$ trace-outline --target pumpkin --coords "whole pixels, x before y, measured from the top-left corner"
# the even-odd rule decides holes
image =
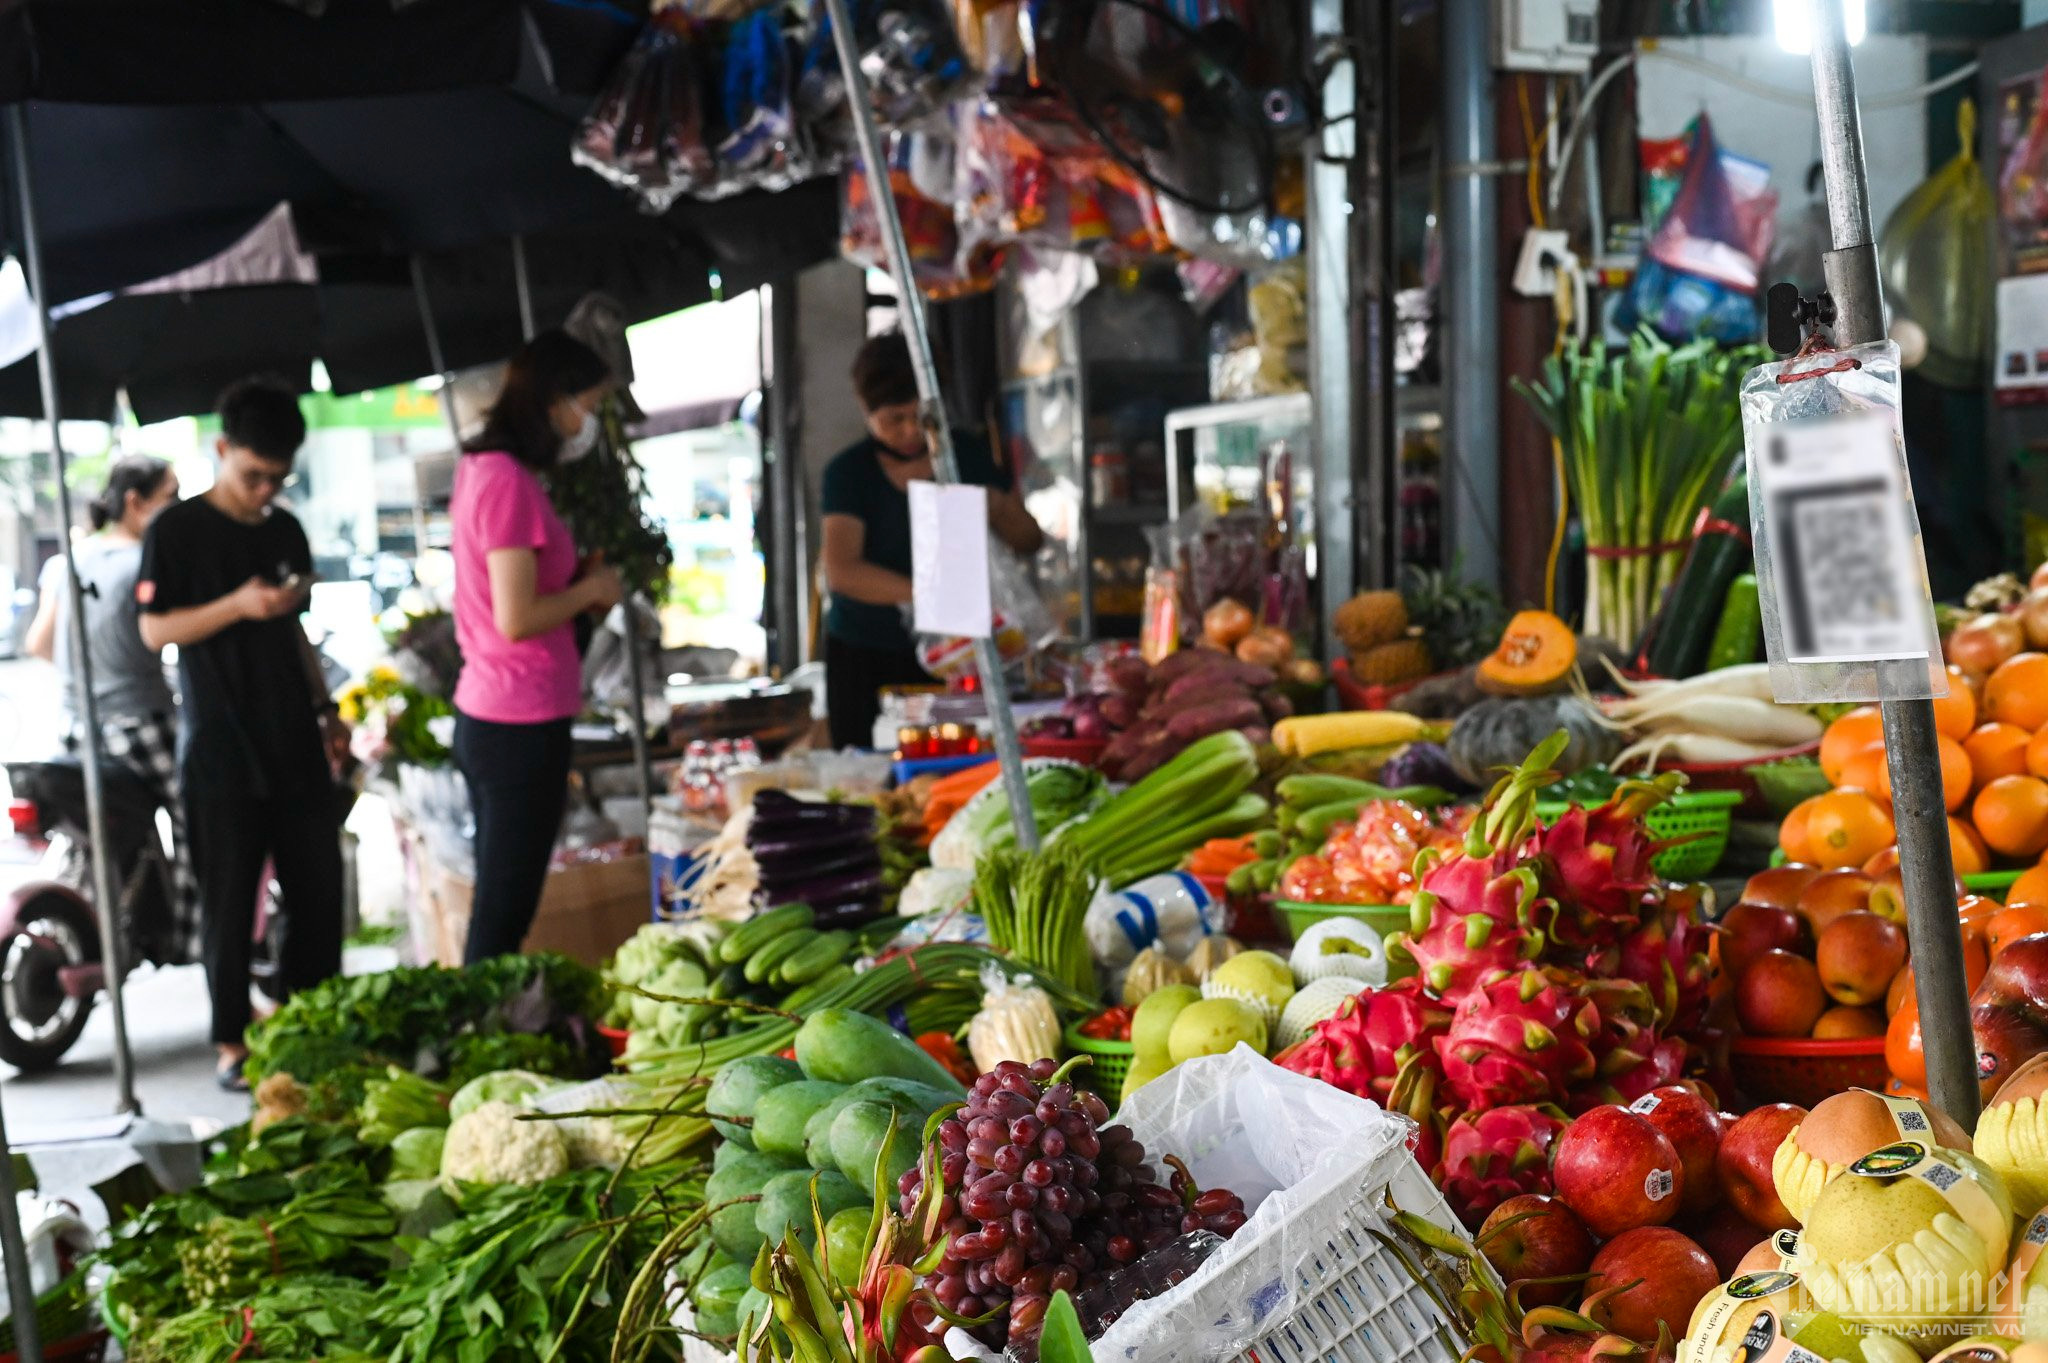
[[[1561,619],[1550,612],[1530,610],[1517,613],[1510,622],[1497,649],[1477,665],[1477,681],[1482,690],[1495,695],[1510,696],[1542,695],[1560,689],[1576,662],[1578,650],[1577,634]]]
[[[1445,745],[1452,765],[1460,777],[1482,789],[1491,784],[1498,769],[1518,766],[1536,746],[1562,728],[1570,734],[1569,746],[1554,766],[1567,775],[1612,758],[1620,750],[1621,738],[1602,723],[1601,718],[1588,703],[1569,693],[1535,698],[1496,698],[1483,701],[1458,717]]]

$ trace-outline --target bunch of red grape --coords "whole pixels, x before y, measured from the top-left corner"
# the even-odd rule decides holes
[[[944,1191],[939,1214],[949,1245],[929,1284],[941,1305],[963,1317],[994,1316],[981,1333],[994,1346],[1035,1337],[1053,1292],[1077,1288],[1190,1230],[1205,1229],[1227,1237],[1246,1221],[1241,1199],[1223,1190],[1199,1193],[1178,1160],[1172,1188],[1159,1185],[1140,1145],[1126,1126],[1100,1128],[1110,1115],[1102,1099],[1065,1081],[1055,1061],[1005,1062],[975,1081],[965,1106],[938,1126],[936,1148],[898,1183],[905,1215],[910,1215],[934,1157]]]

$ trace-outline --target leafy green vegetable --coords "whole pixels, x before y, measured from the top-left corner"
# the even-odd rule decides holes
[[[446,1135],[445,1128],[437,1126],[422,1126],[401,1132],[390,1144],[392,1155],[390,1178],[395,1181],[432,1179],[438,1177]]]
[[[360,1139],[368,1145],[391,1145],[401,1134],[420,1127],[445,1127],[450,1119],[448,1089],[394,1065],[388,1067],[385,1077],[369,1081],[357,1115],[360,1123]]]
[[[1041,1363],[1092,1363],[1092,1354],[1071,1298],[1065,1290],[1054,1293],[1043,1319],[1038,1348]]]
[[[365,1341],[374,1291],[368,1284],[331,1274],[302,1274],[280,1280],[239,1303],[198,1308],[164,1321],[135,1342],[134,1363],[236,1363],[243,1358],[317,1358],[334,1363],[357,1356]],[[260,1354],[249,1353],[252,1339],[260,1349]]]

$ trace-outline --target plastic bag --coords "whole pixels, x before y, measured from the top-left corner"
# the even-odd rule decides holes
[[[1951,387],[1976,387],[1984,381],[1994,279],[1991,252],[1994,210],[1992,190],[1974,157],[1975,107],[1966,99],[1959,108],[1957,133],[1960,145],[1957,155],[1902,200],[1885,225],[1879,246],[1888,299],[1897,315],[1913,320],[1926,334],[1927,349],[1916,371],[1930,380]]]
[[[878,119],[892,129],[909,127],[943,114],[950,102],[966,93],[975,78],[946,5],[937,0],[849,0],[862,69]],[[813,0],[810,12],[810,40],[806,45],[797,86],[797,103],[803,117],[818,123],[836,123],[847,140],[844,79],[840,72],[829,13],[821,0]]]
[[[1122,887],[1104,886],[1090,905],[1084,920],[1084,931],[1096,963],[1111,974],[1111,989],[1120,989],[1120,975],[1141,950],[1155,945],[1174,960],[1186,959],[1205,938],[1224,931],[1226,907],[1209,894],[1199,880],[1184,872],[1165,872]]]
[[[1004,544],[990,543],[990,582],[993,630],[998,652],[1006,669],[1021,665],[1033,651],[1049,643],[1057,635],[1057,622],[1036,589],[1022,559]],[[937,679],[951,681],[968,675],[975,667],[973,640],[955,636],[922,635],[918,641],[919,662]]]
[[[779,13],[766,9],[732,25],[727,34],[720,81],[723,134],[717,144],[718,190],[727,194],[755,188],[774,190],[786,188],[820,168],[818,159],[806,147],[794,115],[791,90],[791,56]]]
[[[706,140],[699,92],[704,80],[702,56],[688,17],[673,9],[652,16],[578,127],[571,159],[634,194],[648,212],[663,213],[681,196],[708,188],[716,179],[716,167]]]
[[[1408,1197],[1405,1210],[1447,1216],[1418,1168],[1401,1151],[1412,1126],[1376,1105],[1274,1065],[1243,1044],[1227,1054],[1188,1060],[1137,1091],[1116,1116],[1155,1157],[1171,1153],[1182,1158],[1201,1187],[1227,1187],[1241,1196],[1251,1216],[1245,1227],[1185,1281],[1159,1297],[1136,1303],[1092,1345],[1093,1358],[1108,1363],[1231,1358],[1305,1308],[1311,1296],[1328,1290],[1318,1261],[1328,1258],[1331,1241],[1365,1232],[1383,1213],[1381,1187],[1360,1184],[1367,1168],[1398,1178],[1405,1171],[1433,1199],[1430,1206]]]
[[[1777,204],[1777,194],[1768,188],[1769,168],[1759,163],[1723,155],[1714,140],[1709,117],[1703,112],[1696,120],[1686,158],[1685,175],[1669,211],[1651,241],[1647,254],[1670,269],[1713,281],[1745,293],[1756,293],[1762,264],[1769,256]]]

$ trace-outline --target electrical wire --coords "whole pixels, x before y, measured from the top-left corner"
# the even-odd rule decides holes
[[[1541,230],[1547,226],[1540,188],[1541,163],[1540,156],[1542,148],[1553,130],[1555,124],[1547,123],[1540,134],[1536,128],[1528,88],[1528,76],[1517,76],[1515,85],[1528,161],[1526,183],[1532,226]]]
[[[1635,63],[1640,54],[1633,51],[1618,56],[1589,82],[1578,111],[1566,132],[1560,162],[1551,179],[1549,209],[1556,211],[1572,160],[1599,98],[1616,76]],[[1810,108],[1813,102],[1811,90],[1795,90],[1754,80],[1731,68],[1662,47],[1649,50],[1652,58],[1710,75],[1741,91],[1795,107]],[[1859,106],[1866,111],[1912,105],[1978,74],[1979,63],[1973,61],[1936,79],[1911,88],[1858,97]]]

